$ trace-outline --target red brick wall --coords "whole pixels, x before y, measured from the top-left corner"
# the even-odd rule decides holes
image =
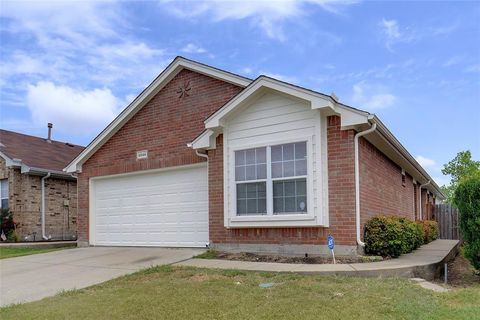
[[[406,174],[405,179],[405,187],[402,183],[402,169],[388,158],[364,138],[360,138],[359,143],[360,175],[360,193],[361,221],[362,225],[371,217],[379,214],[404,216],[415,220],[413,179],[410,175]]]
[[[135,115],[88,160],[84,163],[78,181],[78,199],[79,203],[78,222],[78,237],[80,241],[88,241],[88,183],[90,177],[124,173],[143,170],[198,163],[206,160],[197,156],[187,145],[204,130],[204,120],[242,90],[240,87],[187,70],[183,70],[166,85],[162,90]],[[190,81],[190,87],[189,96],[180,99],[177,91],[186,81]],[[142,160],[136,160],[136,154],[137,150],[148,150],[148,159]]]
[[[432,195],[433,194],[427,194],[427,190],[426,189],[422,189],[422,210],[423,220],[433,220],[435,219],[434,214],[435,204],[435,200]]]
[[[330,228],[316,227],[288,228],[247,228],[225,229],[224,224],[223,167],[223,138],[221,134],[217,139],[217,149],[209,151],[209,214],[210,218],[209,225],[210,239],[214,244],[224,243],[299,244],[325,244],[328,234],[332,234],[335,238],[337,244],[346,245],[355,245],[355,211],[353,155],[353,140],[354,130],[340,131],[340,117],[330,117],[328,121],[327,135],[328,151]]]

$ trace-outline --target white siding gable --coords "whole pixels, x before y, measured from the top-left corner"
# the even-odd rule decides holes
[[[255,100],[229,116],[224,125],[224,136],[225,220],[225,227],[266,226],[301,226],[328,225],[327,183],[326,156],[326,134],[325,119],[321,117],[320,110],[312,110],[310,103],[277,92],[269,91]],[[236,216],[234,160],[234,151],[248,148],[287,143],[301,141],[307,141],[308,176],[307,181],[308,214],[303,216],[260,216],[240,217]]]

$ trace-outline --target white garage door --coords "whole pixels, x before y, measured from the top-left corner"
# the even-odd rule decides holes
[[[97,245],[122,246],[156,246],[179,247],[204,247],[208,241],[208,199],[207,166],[181,168],[165,171],[161,171],[92,180],[91,230],[90,228],[91,243]]]

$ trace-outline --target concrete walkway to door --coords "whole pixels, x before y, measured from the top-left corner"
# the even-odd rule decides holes
[[[205,251],[204,249],[182,249],[131,247],[89,247],[83,248],[67,249],[53,252],[6,259],[0,260],[0,306],[37,300],[54,295],[63,290],[79,289],[96,284],[155,265],[163,265],[181,262]]]
[[[369,277],[390,276],[411,278],[418,277],[428,280],[432,280],[442,272],[444,263],[455,257],[458,252],[459,240],[436,240],[426,245],[424,245],[411,253],[402,255],[398,258],[379,262],[363,263],[341,264],[299,264],[277,263],[237,261],[213,259],[192,259],[174,264],[174,265],[204,268],[231,269],[254,271],[277,272],[291,272],[307,274],[329,274],[351,276]]]

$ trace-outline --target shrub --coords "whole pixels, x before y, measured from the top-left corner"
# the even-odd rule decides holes
[[[426,244],[438,238],[439,233],[438,226],[437,222],[432,220],[425,220],[423,221],[419,221],[417,222],[420,227],[421,227],[423,235],[423,243]]]
[[[8,209],[2,208],[0,211],[0,234],[3,232],[9,241],[16,239],[16,236],[12,235],[15,231],[15,223],[13,219],[13,213]]]
[[[365,250],[367,254],[371,254],[384,256],[397,257],[402,254],[410,252],[423,244],[423,232],[421,226],[406,218],[393,216],[376,216],[367,221],[365,228],[364,238],[365,244]]]
[[[464,243],[464,252],[465,256],[472,264],[476,269],[480,269],[480,176],[475,176],[473,177],[462,181],[458,186],[454,194],[454,204],[458,207],[460,214],[460,219],[459,223],[462,236]]]
[[[372,218],[366,223],[364,236],[365,246],[365,252],[368,254],[396,257],[402,253],[402,226],[397,218],[384,216],[377,216]]]
[[[402,240],[402,254],[408,253],[420,247],[423,243],[423,231],[418,224],[411,220],[403,217],[398,217],[399,221],[402,225],[403,231],[401,234]]]

